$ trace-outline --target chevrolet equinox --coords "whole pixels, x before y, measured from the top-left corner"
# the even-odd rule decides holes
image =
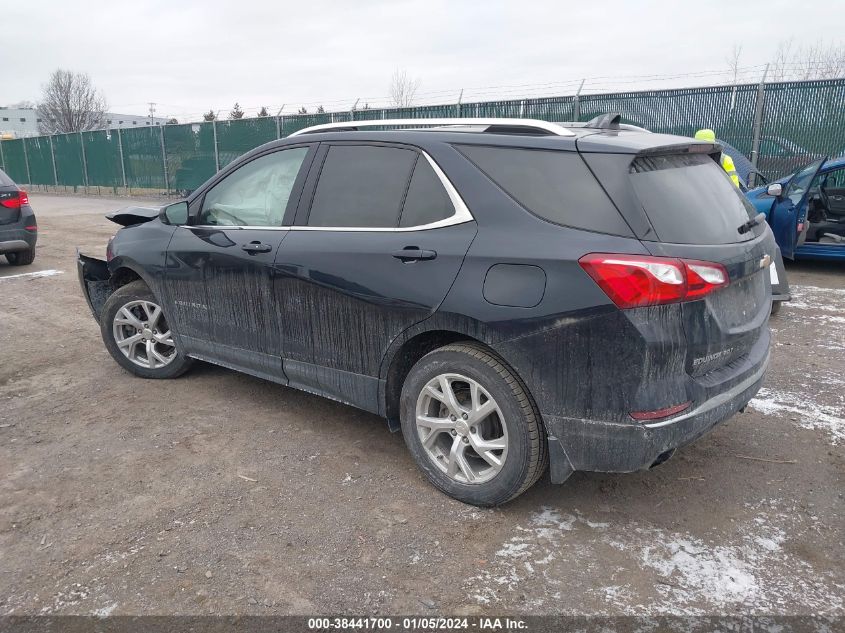
[[[385,417],[392,430],[401,430],[414,460],[433,485],[460,501],[484,506],[502,504],[524,492],[549,468],[552,482],[563,483],[574,471],[631,472],[655,466],[744,407],[761,386],[769,358],[770,263],[776,247],[770,229],[719,166],[720,145],[653,133],[619,123],[619,115],[607,115],[584,125],[508,119],[367,121],[316,126],[257,148],[224,168],[185,200],[159,208],[130,207],[108,216],[122,227],[108,245],[106,261],[78,255],[80,281],[107,348],[119,366],[142,378],[172,378],[187,371],[196,358],[343,402]]]

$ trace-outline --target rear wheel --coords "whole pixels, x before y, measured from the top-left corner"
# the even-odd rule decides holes
[[[127,371],[144,378],[172,378],[180,375],[189,369],[194,361],[180,351],[159,301],[143,281],[135,281],[120,288],[111,295],[105,304],[101,316],[101,331],[106,347],[114,359]]]
[[[438,349],[426,355],[412,368],[403,386],[401,401],[401,419],[404,438],[419,467],[436,487],[460,501],[481,506],[499,505],[516,497],[536,482],[547,466],[546,438],[536,408],[521,381],[501,360],[484,347],[474,344],[453,344]]]
[[[35,248],[34,246],[26,250],[9,253],[5,255],[9,264],[15,266],[20,266],[32,264],[35,257]]]

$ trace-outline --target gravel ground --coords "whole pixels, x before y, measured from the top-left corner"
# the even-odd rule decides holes
[[[765,388],[746,410],[654,470],[630,475],[575,474],[564,486],[553,486],[545,479],[516,501],[500,509],[481,510],[452,501],[427,485],[402,443],[375,415],[206,364],[174,381],[143,381],[124,372],[109,358],[76,281],[74,246],[100,256],[116,227],[101,216],[127,201],[32,194],[41,229],[36,262],[27,268],[0,268],[0,614],[491,614],[845,614],[845,503],[845,265],[800,264],[788,267],[796,298],[771,320],[776,344]]]

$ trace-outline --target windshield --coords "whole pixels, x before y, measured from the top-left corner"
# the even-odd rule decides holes
[[[732,183],[725,171],[707,154],[680,154],[640,157],[633,161],[630,168],[630,177],[635,191],[660,241],[685,244],[729,244],[753,239],[757,231],[742,233],[737,230],[756,214],[754,207]]]
[[[814,162],[797,172],[790,181],[787,187],[786,195],[794,205],[798,205],[804,196],[814,176],[821,166],[825,159]]]

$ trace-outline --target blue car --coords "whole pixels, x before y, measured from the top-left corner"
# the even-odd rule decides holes
[[[755,207],[767,217],[783,256],[790,259],[809,259],[845,261],[845,158],[828,159],[821,157],[790,175],[763,186],[748,191],[746,195]]]

